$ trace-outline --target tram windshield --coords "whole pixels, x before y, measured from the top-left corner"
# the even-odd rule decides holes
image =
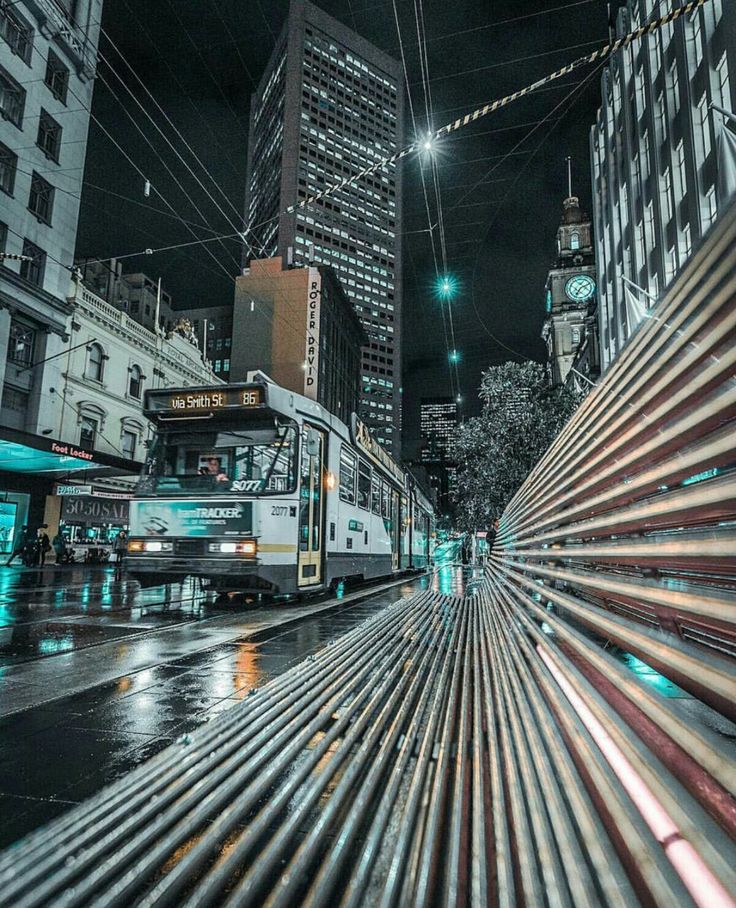
[[[276,494],[294,491],[296,486],[297,433],[293,426],[271,426],[265,427],[229,428],[217,431],[165,430],[155,435],[137,491],[139,496],[181,495],[203,496]]]

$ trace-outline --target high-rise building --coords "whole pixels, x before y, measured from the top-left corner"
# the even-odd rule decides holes
[[[237,355],[232,362],[229,375],[232,381],[246,381],[250,370],[261,369],[277,383],[316,401],[350,426],[352,413],[356,412],[360,385],[361,350],[365,337],[361,324],[331,267],[284,268],[282,258],[252,260],[246,273],[237,278],[233,320],[232,343]]]
[[[374,436],[397,457],[400,443],[401,301],[401,173],[395,168],[380,171],[309,206],[286,214],[287,207],[352,175],[396,151],[403,142],[403,73],[399,63],[306,0],[292,0],[288,19],[251,104],[245,220],[252,258],[280,255],[288,265],[329,265],[334,269],[369,338],[362,355],[360,416],[370,427]]]
[[[599,297],[599,317],[602,370],[608,367],[636,326],[635,308],[627,304],[627,294],[634,293],[642,307],[649,307],[678,273],[715,219],[724,199],[719,197],[719,153],[724,153],[729,144],[724,117],[711,104],[731,112],[736,108],[736,5],[730,0],[710,0],[700,8],[615,53],[602,76],[602,105],[590,135]],[[666,12],[673,4],[656,0],[631,0],[618,11],[617,32],[620,36]]]
[[[595,263],[590,217],[581,210],[578,198],[572,195],[564,200],[562,217],[557,233],[557,256],[554,266],[549,272],[546,284],[546,316],[542,333],[548,349],[548,368],[553,387],[566,383],[577,354],[583,344],[595,331],[596,296]]]
[[[457,466],[453,456],[453,445],[458,426],[458,407],[455,399],[442,397],[423,399],[420,404],[420,423],[421,443],[420,464],[426,471],[430,485],[435,492],[437,507],[440,513],[447,514],[452,508],[452,499],[456,490]]]

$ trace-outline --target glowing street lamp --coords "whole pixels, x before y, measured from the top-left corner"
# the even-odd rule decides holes
[[[458,363],[460,360],[460,353],[456,350],[452,350],[449,354],[449,359],[450,363]]]
[[[445,275],[438,278],[436,282],[436,289],[438,294],[443,298],[448,299],[453,296],[457,288],[457,280],[451,275]]]

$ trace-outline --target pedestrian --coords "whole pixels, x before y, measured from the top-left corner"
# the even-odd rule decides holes
[[[12,563],[14,559],[20,556],[23,563],[25,564],[25,551],[30,541],[29,526],[23,526],[21,532],[16,539],[12,555],[5,564],[8,566]]]
[[[118,580],[122,578],[122,572],[124,557],[127,552],[128,538],[126,530],[122,529],[113,542],[113,558],[115,565],[115,572],[114,577]]]
[[[486,541],[487,549],[486,555],[487,561],[490,561],[491,556],[497,533],[499,524],[499,520],[497,519],[493,521],[493,522],[491,527],[486,534],[485,541]]]
[[[44,531],[47,529],[47,524],[43,524],[38,531],[38,553],[37,560],[40,566],[44,566],[46,556],[52,547],[48,534]]]
[[[60,530],[58,531],[51,543],[56,556],[56,564],[63,564],[67,559],[67,550],[66,539]]]

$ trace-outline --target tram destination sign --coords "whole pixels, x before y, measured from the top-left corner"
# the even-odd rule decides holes
[[[146,411],[150,413],[164,413],[185,416],[189,414],[195,415],[226,410],[260,407],[265,404],[265,389],[261,385],[244,387],[229,387],[205,389],[187,389],[163,392],[147,392]]]

